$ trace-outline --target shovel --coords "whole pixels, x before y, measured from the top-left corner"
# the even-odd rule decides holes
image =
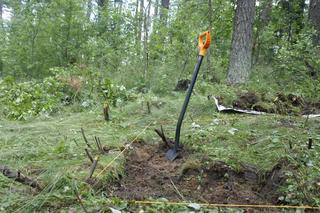
[[[168,150],[166,154],[166,158],[171,161],[175,160],[177,158],[178,154],[179,145],[180,139],[180,134],[182,122],[189,102],[198,74],[203,59],[206,54],[211,42],[211,38],[210,33],[211,32],[207,31],[202,33],[199,36],[199,45],[198,43],[199,50],[199,54],[197,63],[195,67],[191,82],[189,87],[188,88],[186,97],[180,113],[176,128],[175,139],[175,143],[174,148]],[[204,40],[205,37],[205,42]]]

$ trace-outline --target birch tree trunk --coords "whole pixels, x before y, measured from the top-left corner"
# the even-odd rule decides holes
[[[247,83],[251,71],[252,55],[253,30],[255,11],[255,0],[238,0],[237,3],[236,12],[234,18],[233,28],[232,45],[229,65],[227,78],[227,82],[232,85],[236,84]]]

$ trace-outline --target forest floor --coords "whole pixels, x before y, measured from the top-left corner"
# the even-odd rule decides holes
[[[4,165],[11,170],[15,170],[37,182],[40,187],[34,188],[0,175],[0,212],[59,211],[63,212],[94,211],[110,211],[115,209],[127,211],[177,211],[196,210],[200,207],[193,203],[246,204],[262,204],[319,205],[320,185],[319,173],[320,169],[320,131],[319,118],[307,119],[295,113],[291,115],[269,114],[258,116],[217,112],[213,101],[202,95],[193,95],[184,122],[181,138],[183,148],[178,159],[173,162],[167,161],[164,156],[167,148],[154,130],[162,126],[167,137],[173,139],[177,119],[184,97],[183,93],[173,93],[172,95],[158,98],[150,103],[152,113],[148,113],[146,103],[130,102],[121,108],[111,109],[111,122],[104,121],[100,106],[93,110],[76,113],[66,111],[51,117],[40,117],[27,121],[11,121],[0,118],[0,166]],[[92,177],[88,177],[92,164],[86,154],[86,147],[93,157],[99,156],[97,167]],[[212,211],[233,212],[240,210],[229,208],[216,209],[212,207]],[[190,202],[190,206],[166,203],[166,201],[183,202]],[[143,200],[162,202],[144,204],[134,202]],[[94,137],[101,141],[101,150],[97,148]],[[80,128],[84,130],[89,146],[85,142]],[[285,212],[290,210],[279,210]]]

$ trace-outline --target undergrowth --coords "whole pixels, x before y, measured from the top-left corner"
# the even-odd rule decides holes
[[[101,191],[96,192],[84,181],[88,174],[90,162],[84,151],[86,147],[81,135],[80,128],[84,129],[89,140],[93,144],[93,136],[100,137],[102,144],[111,148],[113,154],[103,155],[100,159],[96,175],[119,153],[123,146],[134,139],[138,135],[146,141],[152,143],[156,143],[160,141],[152,129],[162,126],[169,137],[173,138],[177,117],[184,97],[183,93],[175,93],[162,98],[155,95],[137,96],[135,101],[111,110],[112,119],[109,123],[104,121],[101,110],[84,111],[79,113],[69,112],[47,117],[40,117],[34,120],[16,121],[2,120],[0,128],[1,147],[0,158],[2,163],[13,169],[19,169],[21,173],[38,179],[43,184],[44,188],[40,193],[0,175],[1,210],[6,211],[18,210],[35,211],[45,210],[54,211],[58,209],[73,209],[81,210],[81,206],[74,193],[79,192],[85,206],[91,211],[95,211],[112,207],[118,209],[156,209],[160,211],[167,209],[175,210],[188,208],[165,205],[148,205],[144,207],[138,207],[127,201],[118,201],[114,198],[109,198],[105,192]],[[256,116],[233,114],[225,114],[216,112],[213,102],[208,100],[205,95],[200,95],[201,88],[198,88],[190,103],[183,127],[181,142],[195,151],[194,157],[206,155],[210,160],[221,160],[235,168],[240,168],[240,164],[249,164],[265,170],[272,168],[279,160],[284,158],[289,160],[290,164],[297,165],[298,169],[288,171],[286,186],[282,189],[286,196],[278,198],[283,202],[290,204],[302,204],[319,205],[319,185],[318,175],[320,166],[318,157],[320,136],[318,133],[319,127],[316,120],[311,119],[307,121],[302,117],[276,115]],[[123,154],[121,157],[100,175],[99,179],[106,181],[123,176]],[[312,149],[307,149],[308,138],[313,138],[314,142]],[[150,100],[151,114],[149,114],[147,104]],[[146,125],[151,125],[145,132],[141,132]],[[228,90],[225,88],[220,94]]]
[[[122,149],[137,137],[155,145],[160,140],[153,130],[162,126],[169,137],[174,138],[175,127],[184,97],[184,93],[174,92],[168,87],[160,94],[157,87],[151,87],[149,91],[140,86],[128,88],[119,83],[110,81],[108,77],[94,70],[82,70],[74,66],[73,68],[58,68],[51,70],[53,77],[49,77],[40,82],[32,81],[19,84],[9,77],[0,81],[0,101],[2,105],[0,120],[0,163],[40,181],[44,188],[39,192],[0,175],[0,210],[5,212],[20,211],[30,212],[39,211],[83,211],[76,194],[81,197],[84,206],[90,211],[109,211],[111,207],[116,209],[137,211],[144,210],[150,212],[188,210],[190,207],[165,204],[140,206],[129,201],[108,197],[106,190],[95,190],[86,181],[91,164],[83,149],[87,148],[79,129],[83,128],[93,148],[92,153],[101,156],[94,176],[99,174],[98,178],[103,184],[125,176]],[[312,94],[307,91],[299,90],[294,86],[284,86],[276,82],[271,84],[269,80],[261,81],[262,77],[271,78],[272,69],[257,67],[249,84],[236,87],[231,87],[221,83],[211,83],[198,81],[183,124],[181,142],[195,151],[193,157],[205,156],[212,161],[218,160],[223,161],[237,170],[244,164],[252,165],[265,171],[270,169],[279,161],[285,158],[288,162],[287,180],[282,190],[284,196],[280,197],[278,202],[297,205],[312,205],[319,206],[320,182],[318,175],[320,171],[319,145],[320,139],[318,120],[293,116],[272,114],[260,116],[218,113],[212,100],[208,96],[223,97],[226,104],[230,106],[239,94],[253,91],[257,94],[266,94],[271,99],[275,98],[277,93],[294,94],[318,99],[320,94]],[[94,136],[99,137],[103,145],[112,151],[103,156],[95,151]],[[102,108],[106,101],[110,106],[111,121],[107,122],[103,119]],[[107,168],[105,168],[117,154],[119,158]],[[219,212],[237,212],[233,209],[220,209]],[[308,141],[312,137],[313,146],[308,150]],[[168,75],[162,79],[164,85]],[[142,130],[149,125],[146,131]]]

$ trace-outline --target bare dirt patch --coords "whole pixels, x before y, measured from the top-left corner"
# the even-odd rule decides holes
[[[278,197],[281,196],[278,190],[284,180],[284,175],[282,163],[277,164],[272,170],[266,172],[262,172],[251,166],[243,165],[241,170],[237,171],[232,168],[223,162],[218,161],[214,162],[210,162],[204,159],[198,160],[190,160],[191,158],[188,151],[182,151],[180,157],[173,162],[168,161],[165,157],[165,151],[162,145],[151,145],[144,142],[134,143],[132,150],[126,155],[125,173],[126,175],[120,180],[109,187],[110,196],[115,196],[130,200],[142,200],[150,198],[165,198],[171,201],[180,201],[185,200],[195,202],[246,204],[274,204],[278,203]]]

